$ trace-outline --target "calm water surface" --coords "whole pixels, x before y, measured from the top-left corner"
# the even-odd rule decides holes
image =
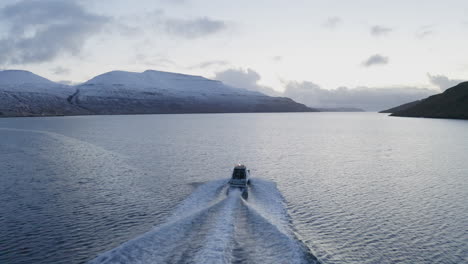
[[[372,113],[289,113],[285,114],[226,114],[61,117],[0,119],[0,263],[152,263],[220,263],[468,263],[468,121],[453,120],[401,118]],[[244,200],[235,192],[226,193],[226,183],[233,165],[241,161],[251,169],[253,180],[249,198]]]

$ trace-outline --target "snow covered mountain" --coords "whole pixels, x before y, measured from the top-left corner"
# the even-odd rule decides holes
[[[120,71],[113,71],[97,76],[82,84],[72,87],[56,83],[27,71],[7,70],[9,71],[0,71],[0,116],[62,115],[105,114],[139,114],[162,113],[215,113],[238,112],[301,112],[316,111],[288,98],[267,96],[261,93],[228,86],[219,81],[210,80],[200,76],[196,76],[149,70],[141,73]]]
[[[300,112],[313,110],[288,98],[267,96],[263,94],[242,89],[228,86],[219,81],[210,80],[203,77],[174,73],[148,70],[141,73],[118,71],[109,72],[95,77],[81,85],[76,86],[77,93],[71,98],[71,102],[82,107],[99,114],[173,113],[215,113],[238,112]]]
[[[66,99],[74,92],[74,88],[56,83],[27,71],[17,70],[5,70],[0,72],[0,116],[37,116],[60,115],[69,115],[88,114],[89,112],[75,105],[70,104]]]
[[[20,70],[2,70],[4,71],[0,71],[0,85],[13,85],[32,84],[57,85],[57,84],[47,79],[40,76],[34,74],[28,71]]]

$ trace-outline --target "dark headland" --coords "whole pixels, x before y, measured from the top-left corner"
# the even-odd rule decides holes
[[[380,113],[391,113],[391,116],[412,117],[440,118],[463,119],[468,119],[468,82],[463,82],[453,87],[448,89],[441,94],[437,94],[421,100],[412,102],[382,111]]]

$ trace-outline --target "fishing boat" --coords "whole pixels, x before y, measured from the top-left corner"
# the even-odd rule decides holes
[[[240,189],[244,198],[247,199],[248,195],[248,186],[250,183],[250,170],[247,169],[245,165],[239,164],[234,167],[231,179],[229,180],[229,184],[228,193],[230,188],[231,189],[236,188]]]

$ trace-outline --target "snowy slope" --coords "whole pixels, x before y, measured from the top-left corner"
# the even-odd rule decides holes
[[[219,81],[212,80],[199,76],[188,75],[150,70],[141,73],[120,71],[114,71],[102,74],[91,79],[80,86],[84,91],[85,89],[88,95],[93,95],[97,96],[120,91],[128,90],[140,92],[144,91],[149,92],[158,92],[178,96],[201,96],[206,95],[211,96],[223,94],[263,95],[263,94],[242,89],[230,87],[225,85]]]
[[[46,93],[54,94],[55,95],[65,97],[72,93],[74,89],[72,87],[56,83],[28,71],[16,70],[5,70],[0,72],[0,91],[23,92]]]
[[[237,112],[292,112],[315,111],[288,98],[266,96],[261,93],[228,86],[219,81],[215,81],[198,76],[149,70],[141,73],[120,71],[114,71],[99,75],[82,84],[73,87],[56,83],[27,71],[9,70],[0,72],[0,116],[70,115],[97,114],[140,114],[163,113],[214,113]]]
[[[0,71],[0,116],[25,116],[48,115],[59,115],[86,114],[89,112],[71,104],[66,99],[74,93],[75,89],[71,87],[53,82],[47,79],[27,71],[15,70]]]
[[[167,113],[218,112],[275,112],[298,111],[311,111],[313,110],[295,102],[288,98],[270,97],[260,93],[228,86],[219,81],[210,80],[203,77],[150,70],[141,73],[118,71],[113,71],[97,76],[86,82],[76,87],[78,92],[72,99],[73,103],[102,114],[131,113]]]
[[[47,79],[40,76],[34,74],[28,71],[20,70],[2,70],[4,71],[0,71],[0,85],[10,85],[33,84],[40,84],[53,85],[57,85],[57,84]]]

